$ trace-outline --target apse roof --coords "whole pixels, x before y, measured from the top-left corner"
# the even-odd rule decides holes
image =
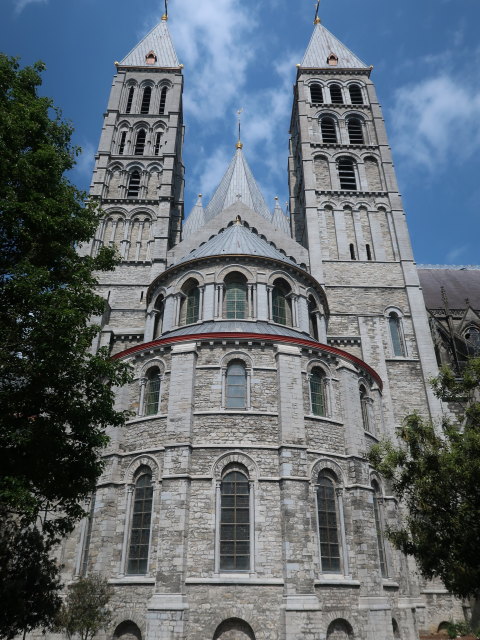
[[[321,24],[317,24],[315,28],[303,60],[300,66],[307,68],[327,68],[330,66],[327,60],[331,53],[336,55],[338,59],[338,63],[335,68],[370,68],[359,58]]]
[[[270,335],[279,335],[303,339],[312,339],[306,334],[287,327],[269,323],[262,321],[251,321],[232,320],[228,321],[209,321],[198,324],[185,326],[167,333],[161,336],[167,338],[185,335],[194,335],[210,333],[254,333]]]
[[[195,259],[213,256],[224,255],[243,255],[267,257],[285,262],[292,265],[299,266],[292,260],[262,237],[250,229],[244,226],[241,222],[237,222],[223,230],[205,243],[182,258],[177,264],[181,264]]]
[[[183,240],[200,229],[205,223],[205,213],[202,202],[202,196],[203,195],[199,194],[198,199],[192,210],[186,220],[183,226]]]
[[[124,66],[150,66],[154,68],[163,68],[178,67],[180,64],[176,54],[166,21],[163,20],[153,28],[129,53],[121,62],[120,64]],[[157,58],[154,64],[147,65],[146,61],[146,57],[152,50]]]
[[[222,211],[236,202],[240,201],[247,206],[271,222],[272,215],[268,207],[257,183],[249,167],[241,147],[239,145],[227,170],[208,205],[205,209],[205,218],[207,221],[213,218]]]

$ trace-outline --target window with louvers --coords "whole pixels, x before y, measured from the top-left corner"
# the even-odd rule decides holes
[[[316,83],[312,83],[310,86],[311,99],[312,103],[321,104],[323,103],[323,94],[322,87],[320,84]]]
[[[362,125],[361,121],[357,118],[349,118],[347,123],[350,144],[357,145],[364,144],[364,138]]]
[[[132,172],[130,177],[127,194],[127,197],[138,197],[140,188],[140,172],[136,170]]]
[[[338,167],[340,186],[341,190],[349,190],[353,191],[357,189],[354,162],[351,158],[343,157],[338,160]]]
[[[349,86],[349,90],[350,98],[352,104],[360,105],[364,104],[363,99],[361,88],[357,85],[354,84]]]
[[[166,101],[167,95],[167,91],[168,91],[167,87],[163,87],[161,91],[160,100],[159,111],[159,115],[164,115],[165,113]]]
[[[332,117],[325,117],[321,119],[321,123],[322,142],[325,144],[337,144],[337,137],[335,123]]]
[[[134,93],[134,87],[130,87],[127,99],[126,112],[127,114],[131,113],[133,103]]]
[[[144,129],[140,129],[137,134],[135,145],[134,154],[137,155],[142,155],[144,154],[146,138],[146,132]]]
[[[143,92],[141,108],[140,114],[148,114],[149,112],[151,98],[152,90],[150,86],[146,86]]]
[[[343,96],[341,87],[337,84],[331,84],[330,87],[331,103],[336,104],[343,104]]]

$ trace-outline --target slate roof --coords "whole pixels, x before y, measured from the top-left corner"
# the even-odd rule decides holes
[[[368,69],[369,67],[321,24],[317,24],[315,28],[303,60],[300,66],[306,68],[330,68],[327,61],[328,56],[333,52],[338,58],[338,63],[335,68],[364,68]]]
[[[237,148],[236,152],[227,170],[208,205],[205,209],[205,218],[207,222],[229,206],[240,200],[244,204],[268,220],[272,221],[272,215],[268,207],[257,183],[249,167],[241,148]]]
[[[205,223],[205,213],[202,202],[202,197],[200,194],[197,201],[189,215],[186,220],[183,226],[183,239],[185,239],[189,236],[193,234],[201,228]]]
[[[435,267],[418,265],[418,273],[425,300],[426,308],[431,309],[441,309],[445,307],[442,297],[441,286],[445,289],[450,309],[467,309],[466,299],[470,300],[470,306],[476,310],[480,310],[480,267]]]
[[[267,257],[282,261],[291,265],[299,266],[299,265],[250,229],[244,226],[239,222],[228,227],[199,247],[185,256],[175,264],[181,264],[195,259],[213,256],[226,255],[243,255]]]
[[[290,236],[290,223],[288,217],[284,213],[281,207],[277,197],[275,207],[272,219],[272,223],[275,228],[280,230]]]
[[[186,335],[196,335],[210,333],[253,333],[284,336],[312,340],[309,335],[284,326],[281,326],[262,321],[253,321],[232,320],[228,321],[209,321],[193,325],[188,325],[164,334],[162,337],[172,337]]]
[[[180,64],[169,33],[166,21],[162,21],[152,29],[129,53],[120,63],[123,66],[150,66],[158,68],[165,68],[178,67]],[[151,50],[158,56],[154,65],[146,65],[146,56]]]

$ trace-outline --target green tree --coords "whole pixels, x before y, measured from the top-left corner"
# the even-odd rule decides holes
[[[102,469],[98,453],[107,444],[106,427],[124,425],[125,415],[113,409],[113,386],[124,384],[129,378],[124,366],[110,359],[106,350],[93,355],[89,349],[98,330],[89,319],[104,314],[105,301],[95,293],[95,272],[114,269],[116,260],[114,252],[106,247],[95,257],[81,256],[76,248],[93,237],[101,213],[93,202],[85,204],[85,194],[70,184],[64,174],[74,166],[77,150],[70,143],[72,130],[49,99],[38,95],[43,63],[21,69],[17,61],[0,53],[0,331],[0,507],[3,542],[11,557],[8,563],[2,554],[0,569],[0,602],[5,602],[17,587],[12,583],[11,567],[23,567],[24,585],[23,596],[13,601],[8,621],[2,616],[0,636],[9,637],[36,626],[34,611],[37,604],[42,611],[37,623],[44,624],[57,605],[58,582],[52,575],[48,555],[54,545],[71,530],[83,513],[80,501],[90,494]],[[43,599],[30,598],[28,574],[43,553],[43,565],[52,578],[45,586]],[[37,553],[28,555],[33,543]],[[34,529],[40,534],[36,541]]]
[[[471,359],[460,378],[456,378],[452,371],[446,368],[431,382],[436,396],[448,404],[451,413],[444,415],[439,426],[415,413],[406,417],[399,431],[400,446],[387,441],[372,448],[370,462],[390,483],[393,492],[406,507],[401,528],[389,530],[388,535],[395,547],[407,554],[414,556],[424,577],[428,579],[438,576],[448,590],[459,597],[472,599],[472,624],[475,629],[480,625],[480,556],[479,552],[480,530],[480,359]]]
[[[78,634],[82,640],[91,640],[99,631],[107,629],[112,620],[112,614],[108,604],[113,594],[113,590],[107,580],[97,575],[93,574],[82,579],[70,586],[67,595],[66,601],[62,606],[57,617],[57,628],[66,632],[69,639]]]

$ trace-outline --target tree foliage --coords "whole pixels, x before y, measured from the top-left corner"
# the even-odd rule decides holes
[[[0,53],[0,326],[2,338],[0,345],[0,508],[3,516],[4,536],[19,563],[27,565],[29,544],[15,546],[14,541],[34,536],[32,527],[38,527],[45,554],[63,536],[70,531],[83,512],[79,501],[91,493],[102,468],[98,453],[107,443],[106,427],[124,425],[125,415],[113,408],[113,387],[127,382],[128,373],[123,364],[110,360],[105,350],[93,355],[89,349],[98,330],[89,319],[103,315],[105,302],[95,292],[95,272],[113,269],[117,260],[112,249],[103,248],[96,257],[80,256],[76,248],[93,237],[100,218],[100,212],[92,201],[85,206],[85,194],[69,183],[64,173],[73,167],[78,150],[70,144],[72,129],[49,99],[38,95],[43,63],[21,69],[17,61]],[[12,624],[11,632],[25,629],[24,605],[19,602],[17,622]],[[14,585],[0,579],[0,602]],[[1,559],[0,576],[9,574]],[[54,600],[55,580],[47,590]],[[37,605],[32,600],[30,610]]]
[[[69,639],[77,633],[82,640],[91,640],[100,631],[106,629],[112,622],[112,612],[107,606],[113,594],[113,590],[107,580],[95,574],[85,577],[70,586],[67,594],[66,601],[62,606],[57,617],[57,628],[66,632]]]
[[[388,441],[375,446],[370,455],[371,464],[390,482],[393,492],[406,507],[402,528],[388,531],[389,537],[396,548],[415,557],[422,574],[428,579],[438,576],[449,591],[460,597],[472,598],[478,602],[480,595],[480,556],[478,551],[480,538],[480,359],[473,359],[468,362],[461,378],[456,378],[450,369],[444,368],[432,382],[436,396],[446,402],[450,410],[437,426],[416,413],[406,417],[399,431],[400,447]]]

